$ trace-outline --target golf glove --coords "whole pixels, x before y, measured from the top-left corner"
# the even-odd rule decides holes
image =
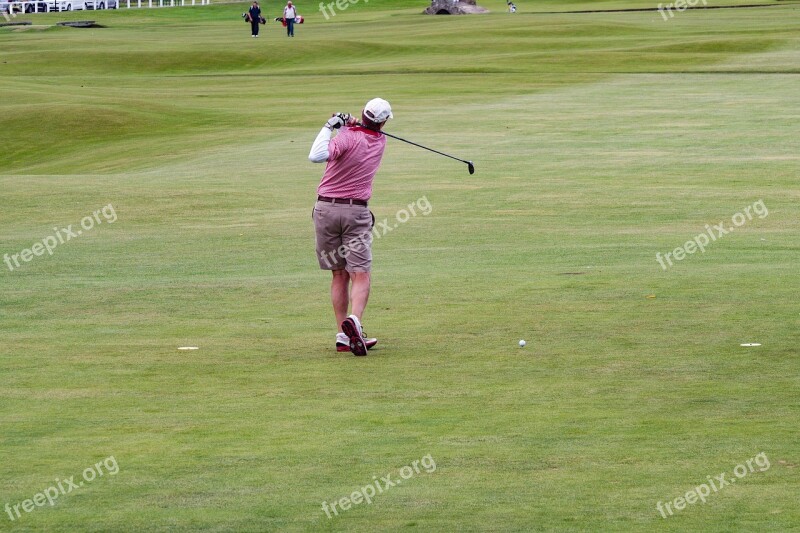
[[[337,114],[330,118],[326,123],[325,127],[332,130],[337,129],[346,124],[346,121],[342,118],[341,114]]]

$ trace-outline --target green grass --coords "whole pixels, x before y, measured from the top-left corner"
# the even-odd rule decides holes
[[[0,255],[18,253],[111,202],[118,216],[11,272],[0,262],[0,505],[14,505],[113,454],[120,469],[11,522],[0,506],[2,531],[388,531],[402,529],[426,531],[785,531],[798,529],[798,287],[800,11],[797,6],[684,12],[665,23],[656,12],[537,15],[532,11],[653,6],[644,2],[521,2],[522,14],[504,14],[504,1],[486,0],[493,14],[468,17],[421,17],[425,2],[372,0],[354,5],[327,23],[311,4],[299,6],[307,21],[290,41],[273,22],[256,41],[239,17],[246,4],[172,9],[37,15],[30,29],[0,28]],[[390,100],[395,112],[388,131],[475,161],[477,173],[470,177],[463,165],[390,140],[371,206],[380,221],[424,196],[434,207],[376,241],[373,288],[365,325],[381,342],[365,359],[334,352],[327,274],[315,268],[310,210],[322,168],[306,162],[309,145],[329,112],[355,110],[374,95]],[[764,451],[772,465],[663,520],[655,507]],[[437,467],[329,520],[320,507],[430,454]],[[664,271],[655,259],[762,198],[769,211]],[[49,27],[66,19],[92,18],[107,27],[88,30]]]

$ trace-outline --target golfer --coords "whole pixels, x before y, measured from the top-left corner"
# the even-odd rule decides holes
[[[297,14],[296,9],[293,5],[292,1],[288,1],[283,13],[284,21],[286,22],[287,32],[287,37],[294,37],[294,25]]]
[[[251,24],[251,33],[252,37],[257,38],[259,33],[259,23],[261,16],[261,11],[258,2],[253,2],[253,3],[248,12],[248,20]]]
[[[368,202],[371,197],[373,181],[382,160],[386,139],[380,132],[387,120],[393,117],[390,104],[382,99],[376,98],[367,102],[362,112],[361,125],[350,115],[339,113],[332,116],[320,131],[309,153],[309,160],[315,163],[327,162],[326,167],[317,191],[318,197],[313,211],[316,239],[316,253],[321,270],[332,270],[331,296],[335,317],[339,330],[336,336],[337,351],[349,351],[358,356],[367,356],[367,350],[377,344],[377,339],[367,339],[363,331],[362,320],[370,290],[372,231],[374,217],[368,207]],[[340,128],[340,132],[332,139],[333,130]]]

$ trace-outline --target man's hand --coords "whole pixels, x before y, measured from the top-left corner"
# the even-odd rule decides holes
[[[346,126],[353,126],[356,124],[357,120],[348,113],[336,113],[335,117],[336,116],[340,117],[344,122]]]
[[[337,129],[344,125],[345,121],[339,114],[335,114],[326,122],[325,127],[332,130]]]
[[[348,113],[335,113],[332,117],[325,125],[330,129],[337,129],[343,126],[353,126],[357,124],[357,120]]]

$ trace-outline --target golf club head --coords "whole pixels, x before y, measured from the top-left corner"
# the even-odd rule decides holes
[[[468,170],[470,175],[474,174],[475,170],[473,162],[469,161],[467,162],[468,168]]]

